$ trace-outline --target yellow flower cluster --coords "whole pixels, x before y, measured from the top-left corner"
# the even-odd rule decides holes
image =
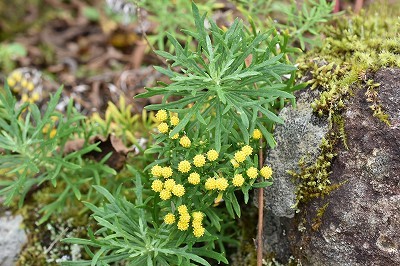
[[[185,193],[185,189],[183,185],[179,184],[177,184],[173,186],[172,190],[172,194],[178,197],[182,197]]]
[[[218,189],[220,191],[225,191],[227,189],[229,185],[227,179],[223,178],[224,177],[220,177],[215,180],[215,185],[216,189]]]
[[[208,151],[207,154],[207,159],[210,161],[214,161],[218,159],[219,154],[216,150],[212,149]]]
[[[232,180],[232,184],[236,187],[241,187],[243,184],[245,180],[242,175],[243,174],[236,174]]]
[[[179,124],[180,121],[178,117],[176,116],[172,116],[171,115],[170,120],[171,125],[175,126]]]
[[[272,173],[273,173],[271,168],[269,166],[265,166],[261,168],[260,171],[260,175],[264,177],[265,179],[269,179],[272,175]]]
[[[192,215],[193,220],[192,221],[193,232],[194,236],[198,238],[204,235],[205,231],[205,229],[202,224],[203,218],[204,217],[203,213],[199,212],[193,212]]]
[[[198,173],[194,172],[190,174],[188,178],[188,182],[191,184],[196,185],[200,183],[200,175]]]
[[[152,183],[152,186],[151,187],[153,191],[157,192],[161,192],[163,188],[164,185],[162,181],[157,179],[158,180],[154,180]]]
[[[255,129],[252,134],[253,139],[257,140],[262,138],[262,134],[260,130],[259,129]]]
[[[185,231],[189,228],[190,218],[191,218],[186,205],[181,205],[178,207],[179,219],[177,225],[178,229],[181,231]]]
[[[174,223],[175,221],[175,215],[171,213],[168,213],[168,214],[164,216],[164,223],[170,225]]]
[[[172,168],[168,166],[169,167],[162,167],[161,171],[161,175],[165,178],[170,178],[172,176],[173,172]]]
[[[152,167],[151,170],[151,174],[155,177],[160,177],[162,176],[162,172],[163,168],[161,166],[157,165],[156,165]]]
[[[185,148],[189,148],[191,145],[191,140],[186,136],[182,136],[179,142],[181,146]]]
[[[163,122],[167,120],[168,119],[168,115],[166,110],[165,110],[162,109],[158,111],[155,116],[157,121],[159,122]]]
[[[201,167],[205,165],[205,161],[206,159],[204,155],[200,154],[198,155],[196,155],[193,159],[193,164],[197,167]]]
[[[159,192],[159,195],[162,200],[167,200],[171,198],[173,194],[174,195],[178,197],[182,197],[185,193],[185,189],[183,185],[179,184],[176,184],[175,180],[171,179],[167,179],[164,183],[160,180],[157,179],[152,182],[152,190],[156,192]]]
[[[166,133],[169,131],[169,128],[167,123],[163,122],[159,124],[157,128],[160,132],[161,133],[165,134]]]
[[[258,172],[257,168],[253,167],[250,167],[246,172],[247,176],[249,176],[249,178],[253,179],[257,178],[258,174]]]
[[[185,160],[181,161],[178,165],[178,171],[182,173],[186,173],[190,171],[191,167],[191,165],[189,161]]]

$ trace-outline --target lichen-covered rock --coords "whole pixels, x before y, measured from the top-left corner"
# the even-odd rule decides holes
[[[330,177],[332,183],[346,182],[328,196],[314,201],[301,208],[301,212],[292,219],[273,211],[277,203],[267,202],[278,198],[274,195],[269,195],[266,203],[274,215],[266,218],[265,224],[266,228],[265,243],[286,243],[286,246],[272,245],[267,245],[267,251],[272,252],[285,263],[291,254],[304,265],[322,265],[326,266],[335,265],[400,265],[400,122],[400,69],[382,69],[374,75],[373,80],[381,84],[378,90],[378,99],[383,111],[389,115],[390,126],[375,118],[365,95],[366,89],[358,89],[347,104],[346,110],[343,114],[347,138],[348,150],[338,142],[336,149],[337,156],[332,163],[332,173]],[[316,209],[326,205],[321,220],[316,227]],[[268,226],[273,226],[270,221],[275,221],[276,228],[280,229],[279,233],[271,234],[268,230]],[[285,170],[276,170],[275,182],[282,178],[280,174]],[[298,146],[292,146],[293,152],[296,152]],[[275,194],[274,189],[264,192]],[[287,125],[292,123],[289,119],[285,128],[291,128]],[[277,143],[281,147],[287,144],[283,143]],[[288,164],[284,169],[292,168]],[[284,247],[284,251],[277,249]],[[270,156],[268,160],[274,158]]]
[[[27,237],[24,231],[21,227],[22,222],[23,218],[19,215],[15,216],[12,216],[6,213],[4,216],[0,217],[0,266],[10,266],[14,265],[20,251],[22,247],[27,241]]]

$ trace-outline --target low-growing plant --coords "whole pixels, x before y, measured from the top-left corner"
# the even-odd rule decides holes
[[[272,168],[259,164],[257,152],[260,147],[259,140],[264,137],[270,147],[275,145],[272,132],[275,123],[284,123],[275,113],[286,102],[294,102],[293,91],[303,87],[295,84],[294,73],[296,69],[288,60],[288,53],[292,51],[287,45],[289,41],[286,35],[279,35],[272,29],[265,33],[251,32],[237,19],[228,30],[223,30],[209,19],[210,30],[205,28],[205,15],[201,16],[193,3],[192,8],[197,31],[183,31],[197,41],[197,48],[193,52],[189,46],[182,47],[176,38],[168,33],[168,39],[174,47],[175,55],[158,50],[159,55],[165,57],[172,65],[167,69],[156,67],[160,72],[169,76],[172,83],[153,88],[147,88],[147,92],[136,96],[141,98],[162,95],[163,103],[147,106],[147,110],[158,110],[155,116],[158,123],[153,146],[144,152],[155,156],[145,169],[137,169],[133,166],[128,166],[134,178],[135,187],[131,193],[136,198],[135,205],[117,195],[113,196],[100,186],[95,187],[109,202],[98,208],[90,203],[85,203],[94,212],[93,216],[98,222],[100,229],[94,233],[90,232],[88,240],[72,238],[64,240],[65,242],[84,245],[92,259],[88,261],[66,262],[65,265],[108,265],[113,262],[123,261],[128,265],[211,265],[205,258],[212,258],[220,262],[228,263],[223,247],[217,248],[219,233],[228,221],[215,206],[224,206],[231,218],[240,217],[241,213],[238,197],[240,191],[244,196],[244,202],[248,202],[250,189],[271,185]],[[222,242],[232,242],[228,235]]]

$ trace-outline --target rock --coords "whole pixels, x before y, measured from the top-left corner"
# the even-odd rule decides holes
[[[7,214],[1,217],[0,218],[0,266],[11,266],[15,264],[15,260],[20,252],[22,247],[27,241],[27,237],[24,231],[21,226],[23,219],[21,215],[13,216]]]
[[[358,89],[350,100],[344,113],[345,130],[347,137],[348,151],[339,142],[335,148],[338,155],[332,162],[332,172],[330,179],[333,184],[346,182],[324,199],[315,200],[301,208],[301,212],[292,218],[288,209],[288,199],[293,199],[293,185],[281,185],[290,182],[290,177],[285,174],[285,170],[293,169],[299,153],[303,152],[302,148],[312,143],[305,137],[295,140],[288,140],[287,137],[295,134],[285,131],[296,128],[297,120],[305,117],[301,110],[287,121],[285,126],[276,129],[279,135],[277,150],[268,154],[267,161],[275,169],[274,185],[265,191],[267,210],[264,226],[266,227],[265,240],[266,251],[275,254],[276,258],[286,263],[292,255],[304,265],[355,265],[400,265],[400,118],[400,69],[383,69],[374,74],[373,80],[381,84],[378,90],[378,99],[384,112],[389,115],[390,126],[372,116],[371,103],[366,100],[365,89]],[[318,227],[312,228],[311,223],[315,222],[316,212],[325,204],[326,208]],[[320,133],[315,133],[315,140],[319,139]],[[304,125],[305,128],[312,127],[313,123]],[[281,196],[286,194],[288,198],[281,200]],[[287,160],[287,152],[292,151]],[[290,191],[281,192],[282,188]],[[279,151],[283,146],[285,151]]]

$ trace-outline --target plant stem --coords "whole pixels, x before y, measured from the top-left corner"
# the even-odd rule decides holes
[[[263,215],[264,205],[263,188],[259,188],[258,191],[258,221],[257,242],[257,266],[262,266],[263,254],[263,236],[262,238],[263,232]],[[261,137],[260,142],[259,157],[259,161],[260,169],[263,165],[263,151],[262,146],[263,142]],[[263,177],[260,177],[260,182],[262,182]]]

